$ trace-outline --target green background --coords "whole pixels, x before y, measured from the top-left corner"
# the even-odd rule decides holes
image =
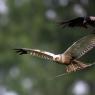
[[[32,48],[44,50],[49,51],[56,54],[61,53],[62,53],[75,41],[88,34],[92,31],[91,28],[87,29],[79,28],[64,28],[64,29],[57,24],[58,21],[70,19],[80,16],[92,15],[93,17],[95,14],[95,0],[0,0],[0,1],[4,2],[5,6],[5,10],[2,9],[3,4],[0,3],[1,4],[0,11],[0,93],[4,92],[9,93],[13,92],[13,94],[11,95],[95,95],[95,66],[86,70],[81,71],[69,74],[61,77],[55,78],[54,77],[57,75],[64,73],[64,65],[54,64],[54,62],[52,62],[38,58],[33,57],[28,55],[20,56],[15,53],[12,49],[17,48]],[[81,58],[82,61],[89,63],[94,61],[95,57],[95,49],[93,49],[93,50]],[[74,91],[75,87],[78,83],[84,85],[85,85],[86,89],[85,94],[75,94]],[[79,89],[82,87],[76,87]],[[3,95],[8,95],[6,94],[0,94]],[[49,80],[52,79],[53,78],[53,80]],[[10,95],[12,94],[7,94]]]

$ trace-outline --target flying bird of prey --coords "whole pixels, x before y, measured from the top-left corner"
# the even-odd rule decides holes
[[[95,46],[95,35],[94,33],[89,35],[88,35],[80,39],[72,44],[64,53],[60,54],[55,54],[48,52],[35,49],[23,48],[14,49],[17,53],[21,55],[25,54],[29,54],[31,55],[40,57],[46,59],[56,62],[60,64],[66,65],[66,72],[73,72],[87,67],[90,65],[84,64],[84,62],[79,61],[80,56],[81,57],[89,51]]]
[[[59,22],[59,26],[60,25],[63,27],[79,27],[88,28],[88,26],[95,27],[95,17],[93,16],[89,16],[85,17],[78,17],[70,20],[64,21]]]

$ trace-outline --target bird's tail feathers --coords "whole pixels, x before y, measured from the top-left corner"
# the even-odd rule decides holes
[[[90,65],[84,64],[84,63],[80,61],[74,60],[71,64],[67,66],[66,71],[67,72],[75,72],[75,71],[83,69],[89,66]]]

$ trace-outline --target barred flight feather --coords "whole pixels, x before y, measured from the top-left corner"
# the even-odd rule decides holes
[[[45,59],[52,60],[53,60],[53,58],[55,54],[48,52],[35,49],[31,49],[24,48],[20,49],[15,49],[17,53],[21,55],[24,54],[29,54],[33,56],[37,56]]]
[[[82,56],[89,51],[95,47],[95,43],[92,44],[87,47],[86,48],[85,50],[80,53],[80,56]]]

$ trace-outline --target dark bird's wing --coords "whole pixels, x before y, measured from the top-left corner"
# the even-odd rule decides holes
[[[63,27],[82,27],[87,28],[86,24],[84,23],[85,19],[84,17],[78,17],[76,18],[71,20],[65,21],[63,21],[59,22],[59,25]]]
[[[77,41],[67,49],[64,53],[65,54],[73,56],[71,57],[77,59],[84,55],[85,54],[89,51],[94,47],[95,47],[95,34],[91,34],[89,35],[88,35],[84,37]]]
[[[52,53],[48,52],[35,49],[23,48],[19,48],[21,49],[14,49],[19,55],[26,54],[30,54],[30,55],[39,57],[50,60],[55,61],[55,57],[56,55]]]

